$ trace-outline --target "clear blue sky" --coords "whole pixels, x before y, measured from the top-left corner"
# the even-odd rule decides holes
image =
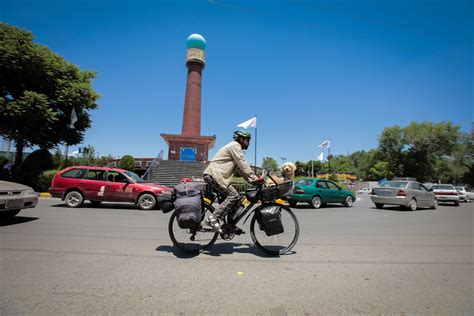
[[[207,39],[206,67],[203,73],[202,110],[202,135],[217,135],[216,145],[209,156],[230,140],[236,125],[254,116],[258,115],[258,165],[266,155],[280,161],[281,156],[291,161],[315,159],[322,150],[316,146],[326,139],[331,139],[331,153],[338,155],[376,148],[379,136],[385,127],[396,125],[405,126],[414,120],[437,122],[450,121],[461,126],[464,132],[470,131],[473,118],[473,2],[454,0],[424,1],[204,1],[42,1],[0,0],[0,21],[32,31],[37,41],[83,69],[94,70],[99,74],[92,85],[100,95],[99,109],[91,112],[93,125],[86,133],[84,145],[93,145],[98,153],[116,155],[131,154],[136,157],[154,157],[163,149],[167,154],[167,147],[159,133],[181,133],[186,74],[185,59],[187,37],[193,33],[200,33]],[[245,157],[254,163],[253,142]]]

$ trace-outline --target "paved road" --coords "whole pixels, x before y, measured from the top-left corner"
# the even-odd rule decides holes
[[[302,206],[294,209],[300,221],[301,234],[294,254],[275,258],[264,257],[252,244],[248,234],[227,242],[218,241],[210,252],[194,257],[184,257],[173,248],[166,231],[169,215],[159,212],[143,212],[123,204],[108,204],[99,208],[68,209],[58,199],[41,199],[37,208],[22,211],[15,220],[0,224],[1,277],[0,296],[0,314],[20,313],[29,314],[103,313],[116,314],[162,313],[171,314],[231,314],[254,313],[263,315],[310,314],[473,314],[473,203],[459,206],[440,206],[438,210],[402,211],[397,208],[375,209],[365,194],[353,208],[331,207],[315,210]]]

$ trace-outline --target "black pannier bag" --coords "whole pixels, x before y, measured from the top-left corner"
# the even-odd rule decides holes
[[[175,188],[175,195],[176,199],[174,203],[177,221],[180,228],[187,229],[198,228],[203,218],[202,205],[202,194],[203,184],[199,183],[191,182],[184,182],[179,184]]]
[[[267,236],[271,236],[283,233],[284,231],[281,219],[281,208],[277,206],[267,206],[260,211],[260,219],[261,225]]]

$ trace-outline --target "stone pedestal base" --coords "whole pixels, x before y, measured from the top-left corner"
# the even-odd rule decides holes
[[[214,147],[216,136],[186,136],[175,134],[161,134],[161,136],[165,141],[168,145],[168,160],[195,161],[206,161],[209,159],[208,155],[208,151]]]

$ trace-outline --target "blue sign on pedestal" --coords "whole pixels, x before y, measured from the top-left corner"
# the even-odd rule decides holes
[[[183,161],[196,161],[196,156],[197,150],[196,148],[186,147],[181,147],[180,150],[180,160]]]

